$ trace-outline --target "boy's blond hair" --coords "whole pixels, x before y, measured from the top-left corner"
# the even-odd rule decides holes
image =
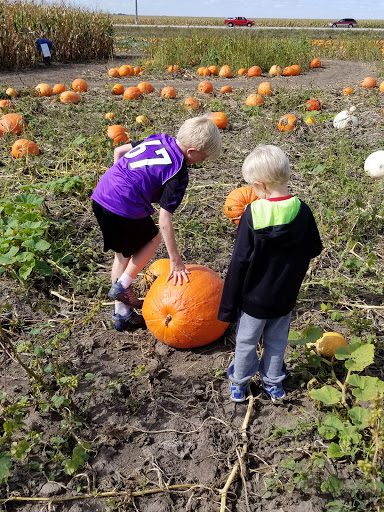
[[[263,145],[261,144],[254,149],[246,158],[242,167],[242,173],[245,181],[251,185],[258,181],[268,184],[284,184],[288,182],[290,177],[290,165],[287,156],[281,149],[276,146],[270,145]]]
[[[186,120],[180,128],[177,134],[177,139],[185,149],[192,148],[192,147],[208,156],[206,157],[211,160],[217,159],[221,153],[221,137],[218,127],[207,117],[201,116]]]

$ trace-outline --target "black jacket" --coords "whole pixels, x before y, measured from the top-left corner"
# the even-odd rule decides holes
[[[253,226],[250,204],[246,209],[239,223],[234,250],[225,281],[218,317],[222,321],[236,321],[240,310],[253,317],[263,319],[276,318],[286,315],[294,308],[301,284],[308,268],[310,260],[321,253],[322,245],[317,227],[311,210],[304,202],[300,201],[300,208],[295,218],[289,224],[277,225],[255,230]]]

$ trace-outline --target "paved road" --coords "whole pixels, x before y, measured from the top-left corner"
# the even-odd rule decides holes
[[[237,29],[246,30],[258,30],[262,29],[275,30],[322,30],[333,29],[335,32],[348,30],[357,31],[384,31],[384,28],[357,28],[349,29],[348,27],[344,28],[339,27],[334,29],[328,26],[322,27],[270,27],[266,26],[258,27],[235,27],[231,28],[224,26],[206,26],[184,25],[147,25],[121,24],[114,24],[115,27],[147,27],[179,28],[199,28],[214,29],[218,29],[239,30]]]

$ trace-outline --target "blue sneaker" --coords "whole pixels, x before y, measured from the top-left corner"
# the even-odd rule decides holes
[[[113,299],[122,302],[130,307],[138,309],[142,308],[143,301],[137,298],[131,287],[125,288],[116,280],[108,292],[108,296]]]
[[[246,392],[248,387],[248,383],[242,386],[233,384],[234,383],[230,383],[230,386],[231,400],[235,402],[244,402],[246,399]]]
[[[281,383],[279,383],[275,385],[271,385],[265,384],[262,380],[261,383],[263,388],[269,396],[273,403],[274,402],[278,400],[282,400],[286,395],[286,394]]]
[[[123,316],[115,312],[112,316],[112,322],[116,330],[121,332],[129,328],[147,328],[143,317],[132,310],[127,316]]]

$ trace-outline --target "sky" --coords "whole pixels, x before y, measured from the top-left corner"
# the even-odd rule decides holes
[[[243,16],[251,18],[292,18],[315,19],[328,19],[332,21],[346,17],[358,19],[384,19],[384,0],[378,0],[327,0],[198,0],[193,1],[189,0],[137,0],[138,15],[191,16],[214,17]],[[75,6],[112,13],[135,14],[135,0],[71,0],[64,2]],[[54,3],[54,0],[43,0],[47,3]]]

